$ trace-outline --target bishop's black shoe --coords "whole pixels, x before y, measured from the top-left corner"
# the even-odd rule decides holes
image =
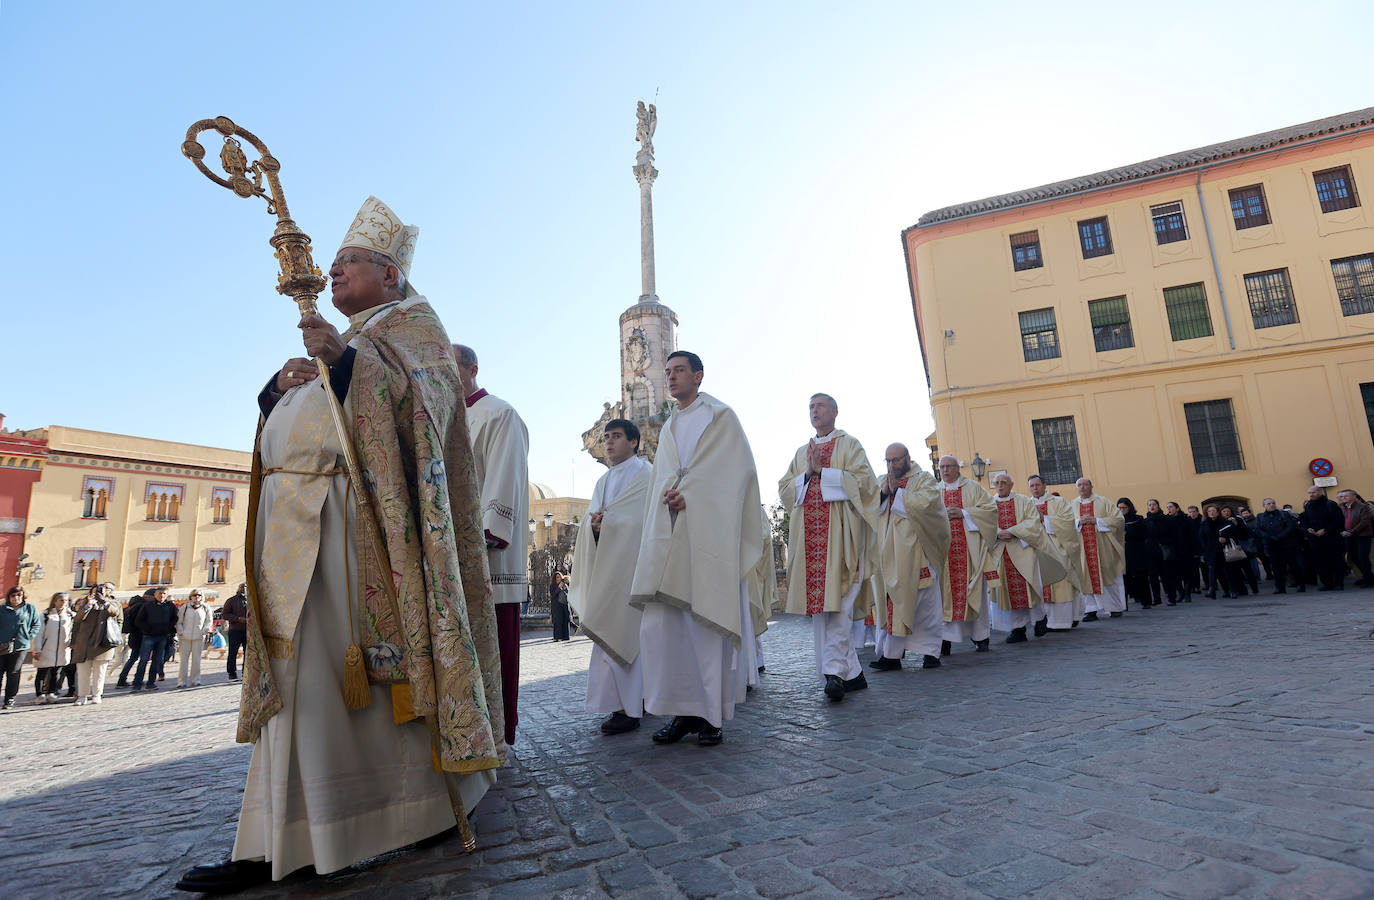
[[[1023,642],[1027,642],[1028,640],[1025,627],[1019,627],[1013,629],[1006,638],[1005,643],[1011,644]]]
[[[902,667],[900,659],[890,659],[879,657],[872,662],[869,667],[874,670],[879,671],[889,671],[900,670]]]
[[[1109,618],[1116,618],[1124,616],[1124,612],[1118,611],[1114,611],[1109,613]]]
[[[824,692],[826,696],[835,701],[839,701],[843,700],[845,692],[845,682],[837,675],[832,674],[825,676],[825,683]]]
[[[974,642],[976,652],[988,652],[990,649],[990,638],[985,638]]]
[[[238,892],[271,880],[271,863],[262,861],[226,860],[217,864],[197,866],[185,872],[175,886],[179,890],[194,893],[216,894]]]
[[[706,746],[710,746],[719,745],[723,740],[723,729],[712,726],[708,723],[704,723],[697,734],[697,741],[699,745]]]
[[[927,669],[937,668],[942,666],[942,663],[939,657],[927,654],[923,656],[922,668]]]
[[[946,656],[950,656],[952,652],[952,643],[946,640],[941,642],[941,647],[940,656],[944,657]]]
[[[843,684],[846,692],[856,691],[866,689],[868,685],[865,675],[861,672],[855,678],[844,681]]]
[[[652,739],[655,743],[663,744],[676,743],[686,735],[698,733],[704,724],[702,720],[697,717],[689,716],[675,716],[670,723],[653,734]]]
[[[1091,611],[1084,614],[1081,621],[1086,622],[1093,622],[1098,620],[1098,615],[1096,611]]]
[[[1046,616],[1038,620],[1034,624],[1034,633],[1036,637],[1042,637],[1046,635],[1049,630]]]
[[[605,734],[616,734],[625,733],[639,728],[641,723],[639,718],[630,717],[622,710],[611,714],[608,718],[602,721],[599,729]]]

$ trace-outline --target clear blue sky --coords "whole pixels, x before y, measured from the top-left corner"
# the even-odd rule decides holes
[[[1111,4],[759,3],[755,4],[127,3],[6,0],[0,8],[0,152],[6,184],[0,239],[7,369],[0,404],[12,429],[59,424],[249,450],[258,388],[300,346],[291,302],[277,294],[264,204],[240,199],[206,181],[178,152],[189,123],[224,113],[263,138],[277,157],[292,212],[326,262],[365,196],[377,194],[421,230],[412,279],[438,308],[453,338],[479,349],[483,385],[517,405],[531,428],[531,478],[587,497],[601,468],[581,451],[580,435],[619,392],[617,316],[639,296],[635,101],[656,101],[658,293],[680,316],[679,344],[705,358],[705,389],[736,407],[753,444],[765,498],[808,433],[807,396],[825,390],[840,400],[839,425],[862,439],[877,466],[887,441],[919,443],[932,429],[898,234],[931,209],[1374,104],[1363,38],[1374,24],[1370,3],[1199,3]]]

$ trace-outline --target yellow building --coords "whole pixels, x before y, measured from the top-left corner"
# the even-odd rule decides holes
[[[1265,495],[1299,506],[1313,480],[1308,463],[1321,457],[1334,463],[1334,480],[1374,497],[1374,219],[1366,199],[1374,200],[1374,114],[1371,108],[1052,184],[928,212],[901,236],[941,453],[989,460],[988,471],[1009,470],[1019,484],[1036,471],[1063,493],[1081,473],[1092,478],[1100,493],[1166,502],[1232,497],[1257,505]]]
[[[28,587],[34,597],[111,580],[124,598],[153,585],[164,585],[175,598],[181,599],[194,587],[212,596],[227,597],[244,578],[244,550],[251,453],[63,427],[46,428],[47,454],[41,477],[32,487],[27,520]],[[34,583],[35,572],[43,571],[45,580]]]

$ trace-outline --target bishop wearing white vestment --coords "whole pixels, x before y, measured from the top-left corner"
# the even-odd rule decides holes
[[[883,586],[882,597],[877,604],[880,629],[875,650],[878,658],[869,667],[879,671],[899,670],[905,652],[923,655],[923,669],[941,666],[939,656],[943,635],[943,609],[939,569],[949,550],[951,522],[946,514],[941,491],[932,476],[914,468],[906,445],[894,444],[886,449],[887,474],[880,487],[879,569]]]
[[[1080,585],[1085,607],[1082,621],[1096,621],[1100,612],[1108,612],[1112,618],[1125,614],[1126,602],[1124,587],[1124,519],[1118,507],[1107,498],[1093,492],[1091,479],[1079,478],[1076,484],[1078,495],[1071,503],[1080,545],[1079,561]]]
[[[465,421],[457,402],[462,389],[443,325],[407,279],[417,233],[376,198],[368,198],[329,268],[334,306],[350,318],[342,336],[319,314],[300,321],[306,351],[331,365],[330,384],[317,380],[311,359],[289,359],[258,396],[263,418],[255,448],[246,550],[249,621],[237,740],[254,743],[232,856],[222,864],[193,867],[177,884],[182,891],[231,892],[309,866],[324,874],[445,831],[481,799],[505,757],[495,625],[478,522],[478,495]],[[341,402],[352,448],[365,475],[365,497],[355,494],[344,469],[344,448],[330,412],[331,394]]]
[[[984,567],[990,594],[994,599],[993,620],[1000,630],[1008,631],[1007,644],[1027,641],[1026,629],[1034,620],[1036,637],[1044,636],[1047,627],[1043,596],[1045,587],[1065,578],[1064,565],[1045,531],[1041,519],[1031,498],[1012,491],[1013,481],[1010,475],[1001,472],[993,478],[998,527]]]
[[[1058,549],[1061,560],[1065,563],[1066,577],[1042,588],[1042,601],[1047,614],[1046,625],[1049,631],[1067,631],[1077,626],[1083,612],[1083,603],[1079,588],[1079,548],[1078,533],[1074,526],[1074,515],[1066,499],[1048,492],[1044,480],[1038,475],[1032,475],[1028,480],[1031,497],[1044,529],[1050,540]]]
[[[819,393],[809,399],[809,414],[816,436],[800,448],[778,485],[781,504],[790,516],[788,568],[789,576],[787,612],[812,616],[815,663],[827,697],[841,701],[846,692],[867,688],[854,643],[854,621],[865,619],[872,602],[870,577],[877,549],[878,487],[861,443],[835,426],[838,405],[830,395]]]
[[[996,534],[996,513],[992,498],[980,484],[963,476],[956,458],[947,455],[940,459],[942,500],[950,524],[951,536],[949,551],[942,563],[941,588],[943,603],[944,639],[941,650],[942,655],[949,655],[953,643],[970,640],[978,651],[989,650],[990,623],[983,563],[987,548],[985,542]]]
[[[675,717],[652,737],[657,743],[673,743],[695,733],[700,744],[718,744],[723,738],[722,726],[744,699],[748,685],[757,679],[752,608],[758,605],[750,596],[751,576],[764,552],[762,514],[756,470],[748,441],[732,408],[697,390],[704,374],[700,358],[685,351],[675,351],[666,362],[667,389],[680,405],[662,428],[639,555],[631,590],[631,604],[643,610],[640,637],[646,712]]]
[[[612,714],[600,724],[603,734],[618,734],[639,728],[643,711],[644,693],[640,647],[641,610],[630,606],[630,590],[640,545],[653,469],[651,463],[636,455],[641,437],[637,426],[625,419],[613,419],[605,425],[604,434],[610,469],[598,479],[590,500],[588,518],[579,532],[574,552],[569,603],[580,614],[581,632],[593,642],[588,672],[586,711]]]
[[[528,532],[525,524],[528,513],[528,429],[512,405],[477,386],[478,364],[476,352],[464,345],[452,345],[464,389],[467,420],[481,496],[480,500],[483,534],[487,547],[500,650],[506,744],[513,744],[517,725],[521,609],[528,596]]]

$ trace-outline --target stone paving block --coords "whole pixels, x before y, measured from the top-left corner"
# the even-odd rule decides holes
[[[671,843],[677,841],[677,835],[671,830],[660,824],[646,820],[627,823],[621,826],[621,830],[626,840],[631,846],[641,849],[658,846]]]
[[[989,896],[999,898],[1017,898],[1072,876],[1077,870],[1072,866],[1038,854],[1032,854],[1010,863],[994,867],[972,875],[963,882],[969,888]]]
[[[734,867],[742,866],[757,860],[775,857],[787,854],[801,845],[799,840],[793,837],[743,845],[724,853],[720,854],[721,861],[727,865]]]
[[[548,898],[565,892],[569,889],[586,885],[589,877],[589,872],[584,869],[577,869],[505,884],[495,885],[487,896],[493,900],[500,898],[531,897]],[[573,891],[570,896],[583,897],[604,896],[604,892],[597,888],[589,888],[581,892]]]
[[[620,857],[600,864],[596,869],[602,883],[613,896],[619,896],[623,894],[657,885],[657,876],[645,861],[629,857]]]
[[[1159,868],[1132,860],[1117,857],[1104,859],[1101,863],[1080,869],[1077,874],[1036,893],[1036,896],[1079,898],[1083,900],[1112,900],[1133,894],[1141,887],[1152,883],[1167,874]]]
[[[1344,868],[1340,869],[1320,866],[1305,867],[1286,877],[1272,889],[1269,896],[1275,900],[1310,900],[1315,897],[1324,900],[1366,900],[1374,895],[1374,874]]]
[[[779,858],[773,858],[749,864],[735,869],[736,875],[743,881],[751,884],[760,896],[774,900],[802,893],[818,886],[819,878],[802,871]]]
[[[1232,896],[1250,886],[1254,881],[1254,877],[1237,867],[1215,861],[1207,861],[1161,879],[1152,885],[1153,889],[1168,896],[1185,900],[1211,900],[1211,898]]]
[[[733,890],[736,886],[732,872],[717,859],[689,860],[676,863],[662,870],[671,877],[683,894],[692,900],[702,900]]]
[[[1027,851],[1014,845],[983,842],[975,842],[959,850],[953,850],[928,861],[926,865],[952,877],[961,877],[1013,861],[1025,856]]]
[[[562,851],[547,857],[547,865],[550,871],[556,872],[583,866],[612,857],[624,852],[624,848],[612,842],[608,842]]]
[[[1166,869],[1179,870],[1201,862],[1203,858],[1198,854],[1174,845],[1150,841],[1127,834],[1118,832],[1110,834],[1102,833],[1087,839],[1088,843],[1100,849],[1141,861]]]
[[[900,896],[905,892],[902,886],[879,872],[854,862],[841,861],[831,863],[816,870],[816,874],[826,879],[834,887],[847,896],[859,900],[875,900],[879,898]]]

